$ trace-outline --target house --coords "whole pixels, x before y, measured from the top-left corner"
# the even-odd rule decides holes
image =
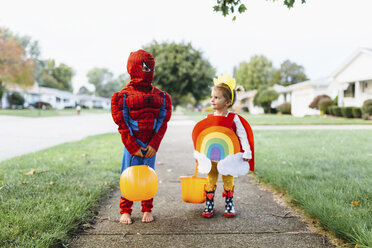
[[[79,105],[90,109],[94,108],[109,109],[111,108],[111,100],[107,98],[101,97],[100,96],[81,94],[83,95],[78,95],[78,99]]]
[[[320,114],[319,110],[311,109],[308,107],[315,97],[319,95],[325,94],[329,96],[333,99],[338,98],[338,106],[350,106],[361,107],[364,101],[368,99],[372,99],[372,49],[359,48],[333,73],[329,76],[315,80],[310,80],[291,85],[286,87],[280,86],[274,86],[274,89],[279,93],[279,97],[277,101],[273,102],[272,106],[275,107],[286,101],[291,103],[292,115],[296,116],[315,115],[319,115]]]
[[[288,86],[284,87],[285,86],[276,85],[272,88],[279,93],[278,99],[272,103],[272,107],[276,107],[285,102],[291,103],[291,112],[293,116],[302,117],[306,115],[318,115],[320,114],[319,110],[309,108],[310,104],[316,96],[324,94],[328,94],[328,87],[330,83],[329,78],[322,78],[315,80],[309,80]]]
[[[236,100],[234,105],[233,106],[233,110],[237,112],[243,112],[243,107],[247,107],[250,114],[263,114],[264,112],[263,108],[259,106],[255,106],[253,102],[255,96],[257,92],[257,90],[253,90],[247,91],[244,90],[243,86],[238,85],[236,88]]]
[[[26,87],[24,88],[18,85],[11,84],[7,84],[7,92],[3,95],[2,102],[2,108],[8,108],[11,106],[7,100],[7,96],[14,92],[17,92],[22,95],[25,100],[23,107],[27,108],[34,106],[39,103],[44,106],[48,105],[52,108],[56,109],[75,108],[78,99],[76,95],[70,92],[56,89],[53,88],[41,87],[36,84],[30,87]]]
[[[354,106],[358,107],[362,106],[363,102],[368,99],[372,99],[372,49],[360,48],[355,51],[331,76],[331,82],[328,89],[329,93],[332,98],[338,96],[338,106]]]
[[[89,108],[95,108],[110,109],[111,105],[110,99],[96,96],[86,95],[77,95],[67,91],[64,91],[52,88],[42,87],[35,84],[30,87],[23,88],[18,85],[11,84],[7,84],[7,92],[3,96],[1,100],[1,108],[8,108],[11,106],[7,100],[7,96],[13,92],[17,92],[21,94],[25,99],[24,108],[33,107],[37,104],[41,104],[41,106],[49,106],[54,109],[74,108],[78,105],[85,106]]]

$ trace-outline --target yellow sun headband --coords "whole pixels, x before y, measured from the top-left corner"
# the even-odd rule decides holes
[[[223,83],[227,85],[230,89],[232,98],[231,101],[232,103],[233,101],[234,95],[234,91],[233,91],[236,86],[236,82],[235,79],[230,77],[230,75],[224,73],[223,75],[219,75],[218,78],[214,78],[214,85],[217,85]]]

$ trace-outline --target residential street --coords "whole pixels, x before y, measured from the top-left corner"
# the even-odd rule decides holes
[[[36,118],[7,116],[0,116],[0,161],[2,161],[17,156],[33,152],[67,142],[80,140],[88,136],[111,132],[115,132],[117,128],[110,114],[84,114],[77,116],[49,117]]]

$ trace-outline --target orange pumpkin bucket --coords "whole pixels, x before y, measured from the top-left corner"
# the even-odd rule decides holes
[[[207,178],[205,177],[197,177],[198,171],[198,165],[197,163],[195,170],[195,172],[193,176],[182,176],[180,177],[181,183],[181,187],[182,197],[183,201],[190,203],[201,203],[205,202],[206,197],[204,194],[204,189],[207,182]]]
[[[158,178],[156,172],[150,167],[146,165],[137,165],[135,166],[131,166],[124,170],[120,177],[120,187],[122,195],[127,199],[131,201],[139,201],[148,200],[152,198],[156,195],[158,188]]]

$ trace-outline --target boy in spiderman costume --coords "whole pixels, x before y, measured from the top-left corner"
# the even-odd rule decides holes
[[[123,157],[121,169],[121,173],[130,166],[141,165],[147,165],[154,169],[156,153],[167,128],[167,123],[171,116],[172,105],[169,94],[156,88],[152,84],[155,68],[155,60],[151,54],[143,50],[139,50],[130,54],[127,64],[127,70],[132,80],[119,92],[114,93],[111,100],[111,110],[114,122],[118,125],[118,129],[124,146]],[[121,214],[120,222],[126,224],[132,224],[131,215],[133,202],[128,200],[121,196],[120,203]],[[153,199],[141,202],[143,215],[142,222],[151,222],[154,220],[151,213]]]

